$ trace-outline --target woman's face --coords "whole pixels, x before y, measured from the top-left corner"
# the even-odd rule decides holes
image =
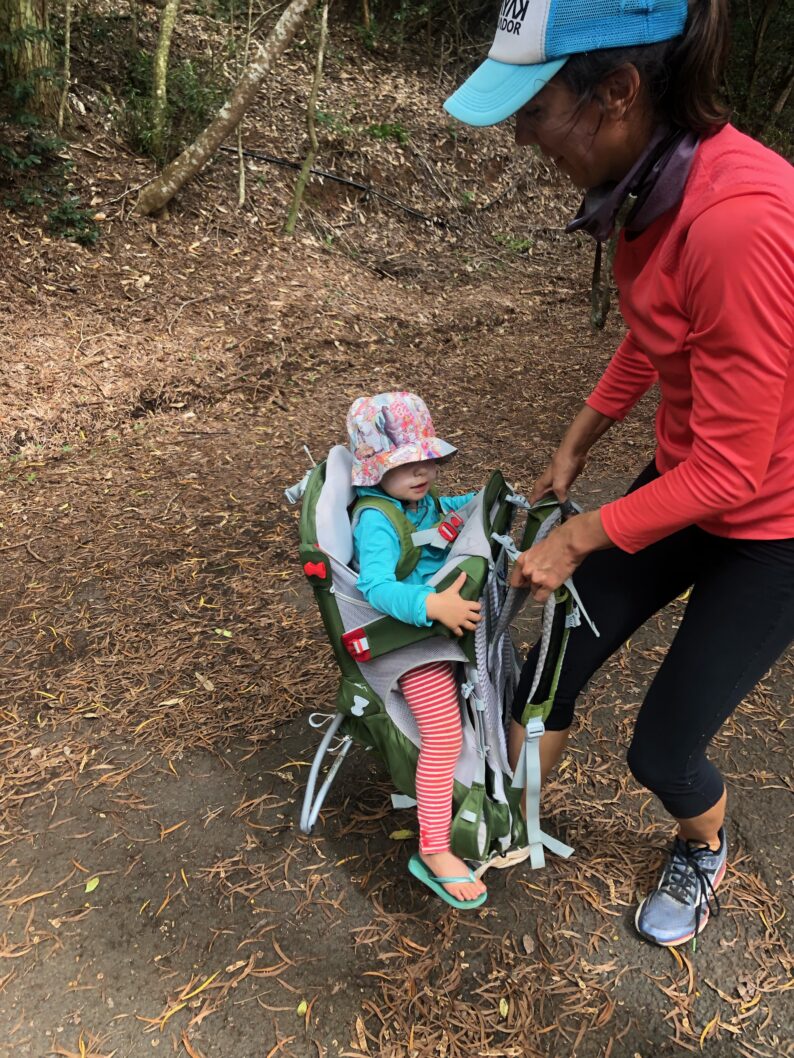
[[[579,108],[572,90],[555,78],[516,113],[515,143],[522,146],[534,145],[580,188],[586,190],[610,181],[620,181],[638,156],[635,123],[623,117],[616,118],[611,111],[594,100]]]

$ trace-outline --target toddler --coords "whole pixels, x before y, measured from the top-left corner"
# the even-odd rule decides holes
[[[457,452],[454,447],[436,435],[426,404],[415,394],[399,391],[358,398],[349,409],[347,425],[354,461],[352,480],[359,497],[354,509],[354,557],[359,569],[358,588],[372,607],[399,620],[420,627],[439,621],[459,636],[473,629],[480,619],[480,603],[465,600],[459,593],[467,577],[462,572],[451,586],[440,593],[427,583],[448,559],[448,550],[433,543],[433,529],[450,513],[466,504],[475,493],[458,497],[438,496],[434,488],[440,462]],[[412,873],[452,906],[467,908],[479,906],[487,897],[486,887],[450,849],[450,834],[454,769],[463,744],[457,684],[453,662],[441,661],[420,666],[402,675],[399,686],[416,720],[421,735],[416,777],[417,809],[420,837],[419,852],[408,865]],[[398,525],[405,534],[426,530],[430,540],[416,548],[405,561]]]

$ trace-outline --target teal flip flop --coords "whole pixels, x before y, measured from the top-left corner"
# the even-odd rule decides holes
[[[457,877],[439,877],[432,874],[430,870],[418,854],[413,854],[409,860],[408,867],[410,873],[439,896],[443,900],[452,906],[459,909],[472,909],[481,906],[487,898],[487,890],[473,900],[460,900],[456,898],[444,888],[444,884],[453,884],[476,881],[473,872],[469,871],[467,876]]]

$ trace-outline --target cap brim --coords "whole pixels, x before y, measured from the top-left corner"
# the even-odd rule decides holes
[[[567,57],[535,65],[514,65],[487,58],[444,104],[444,108],[453,116],[464,123],[475,126],[487,126],[495,124],[512,115],[542,89],[567,61]]]

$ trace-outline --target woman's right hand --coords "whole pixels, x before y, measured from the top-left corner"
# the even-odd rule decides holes
[[[461,572],[452,585],[442,592],[432,592],[427,595],[425,602],[428,619],[441,622],[458,636],[474,629],[480,618],[480,602],[466,600],[459,593],[466,580],[466,572]]]
[[[529,500],[533,504],[552,492],[562,503],[568,498],[568,491],[573,483],[582,471],[586,463],[586,454],[577,455],[563,442],[554,454],[550,463],[534,483]]]
[[[534,483],[530,496],[530,502],[534,503],[552,492],[561,503],[568,499],[568,491],[585,466],[590,448],[612,425],[614,420],[585,404],[571,424],[547,467]]]

